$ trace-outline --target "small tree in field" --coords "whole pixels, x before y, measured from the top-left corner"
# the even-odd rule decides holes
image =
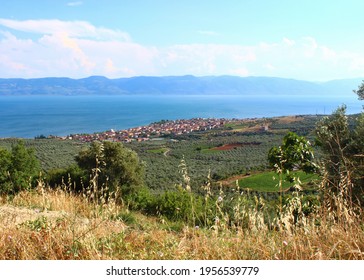
[[[282,213],[282,196],[283,192],[282,188],[283,176],[285,175],[287,179],[291,182],[295,182],[295,179],[290,172],[296,169],[300,169],[307,173],[312,173],[316,171],[318,166],[313,162],[314,158],[313,150],[310,142],[300,135],[299,137],[296,133],[290,132],[284,137],[282,146],[271,148],[268,154],[268,159],[270,164],[276,171],[280,176],[279,180],[280,200],[280,213]],[[300,183],[299,178],[296,181],[295,186],[299,188]]]
[[[288,179],[292,181],[293,177],[290,177],[290,172],[296,169],[302,170],[307,173],[312,173],[316,171],[317,167],[315,163],[313,162],[314,158],[313,150],[311,145],[309,141],[302,136],[298,136],[296,133],[290,132],[284,137],[282,146],[271,148],[268,154],[268,160],[271,166],[278,170],[282,173],[287,175]]]

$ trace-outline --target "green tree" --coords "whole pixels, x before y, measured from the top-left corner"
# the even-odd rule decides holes
[[[349,146],[352,141],[352,136],[349,128],[348,119],[346,115],[346,106],[344,105],[335,110],[330,116],[324,118],[317,123],[316,128],[316,142],[321,148],[324,153],[324,161],[332,186],[337,186],[340,179],[341,172],[349,168],[349,158],[351,157],[351,153]]]
[[[364,162],[364,112],[362,112],[357,121],[357,124],[354,130],[353,136],[353,140],[352,144],[354,155],[354,160],[356,168],[355,184],[356,186],[355,192],[358,193],[357,197],[360,197],[364,201]],[[359,100],[364,100],[364,79],[358,89],[353,91],[358,95]]]
[[[298,136],[296,133],[290,132],[283,138],[283,144],[278,147],[274,147],[269,150],[268,156],[268,160],[271,166],[285,174],[289,175],[289,172],[295,169],[300,169],[307,173],[312,173],[316,171],[317,167],[313,160],[314,160],[314,156],[312,147],[309,141],[302,136]],[[293,179],[288,176],[291,181]]]
[[[10,175],[9,171],[11,166],[11,154],[8,150],[1,148],[0,149],[0,193],[8,193],[11,189],[10,179]]]
[[[34,149],[28,148],[25,147],[25,143],[23,140],[19,140],[16,145],[12,146],[11,153],[11,168],[10,173],[12,178],[13,190],[15,192],[28,188],[34,180],[39,174],[40,170],[40,166],[39,162],[36,157]]]
[[[88,172],[93,179],[97,179],[97,183],[101,185],[106,183],[111,191],[115,191],[118,187],[122,190],[122,195],[128,195],[134,192],[139,187],[143,185],[144,181],[144,164],[138,157],[137,153],[125,147],[121,143],[115,142],[110,142],[107,141],[103,142],[93,142],[89,148],[80,152],[76,158],[76,161],[80,168]]]
[[[364,201],[363,189],[364,191],[364,112],[358,118],[356,127],[353,132],[353,139],[351,145],[351,149],[353,156],[353,160],[355,168],[354,177],[354,183],[356,187],[355,192],[359,193],[359,197],[361,195]]]
[[[26,148],[23,140],[19,140],[16,144],[12,146],[11,151],[9,152],[5,150],[0,150],[0,183],[1,191],[7,193],[16,193],[24,189],[31,187],[34,182],[40,171],[40,166],[39,162],[36,157],[33,149]]]
[[[361,86],[360,84],[357,90],[353,90],[353,92],[357,94],[360,100],[364,100],[364,81],[363,79]]]
[[[280,176],[278,185],[280,193],[280,213],[282,213],[283,205],[283,191],[282,187],[284,178],[283,179],[283,175],[285,175],[287,180],[294,183],[295,179],[290,172],[296,169],[300,169],[307,173],[312,173],[317,171],[317,166],[314,162],[314,158],[313,149],[310,142],[303,136],[298,136],[296,133],[290,132],[283,138],[283,144],[278,147],[274,147],[269,150],[268,157],[269,164],[273,167]],[[295,187],[299,187],[300,181],[296,179]]]
[[[364,169],[363,165],[364,157],[364,113],[361,114],[356,121],[354,128],[350,129],[346,112],[346,106],[341,106],[329,116],[324,118],[316,124],[316,131],[317,143],[323,151],[324,157],[323,163],[327,174],[326,187],[337,193],[343,191],[342,187],[346,187],[346,193],[350,198],[353,194],[358,198],[362,196],[362,192]]]

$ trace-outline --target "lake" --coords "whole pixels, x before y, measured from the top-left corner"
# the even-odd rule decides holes
[[[99,132],[111,129],[119,130],[149,124],[164,119],[188,119],[196,117],[209,118],[255,118],[291,115],[314,114],[329,114],[339,106],[343,104],[347,105],[349,114],[360,113],[362,109],[363,102],[359,101],[354,93],[350,95],[330,97],[326,96],[243,96],[233,95],[229,96],[205,95],[168,95],[98,96],[0,96],[0,137],[13,137],[32,138],[38,135],[52,135],[65,136],[70,134]]]

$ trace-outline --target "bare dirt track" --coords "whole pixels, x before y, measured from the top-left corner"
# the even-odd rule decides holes
[[[243,175],[238,175],[228,178],[224,180],[219,181],[218,183],[223,185],[224,186],[229,186],[233,184],[234,183],[236,183],[236,181],[244,178],[250,177],[252,175],[245,174]]]
[[[54,220],[65,217],[67,213],[63,211],[42,211],[39,209],[32,209],[20,207],[17,207],[9,205],[2,205],[0,208],[0,219],[2,227],[18,225],[27,221],[33,221],[39,218],[44,217],[50,220]]]

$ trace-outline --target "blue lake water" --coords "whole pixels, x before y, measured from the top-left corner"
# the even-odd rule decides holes
[[[188,119],[196,117],[210,118],[243,118],[266,117],[307,114],[329,114],[339,106],[343,104],[347,104],[347,113],[352,114],[361,112],[363,103],[357,99],[355,93],[351,95],[330,97],[326,96],[243,96],[208,96],[204,95],[182,96],[145,95],[123,96],[0,96],[0,137],[15,137],[32,138],[41,134],[63,136],[76,133],[90,133],[103,131],[111,129],[120,130],[147,124],[164,119]]]

